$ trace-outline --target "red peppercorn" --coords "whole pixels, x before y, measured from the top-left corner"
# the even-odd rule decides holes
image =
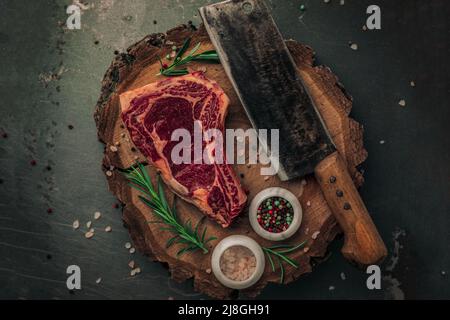
[[[168,66],[165,62],[162,66],[163,69],[167,69],[168,67]]]
[[[48,208],[47,211],[48,214],[50,214],[54,211],[53,210],[52,208]]]
[[[113,204],[113,208],[118,209],[119,208],[119,204],[115,203]]]
[[[30,161],[30,165],[33,166],[35,166],[37,163],[37,161],[33,159],[33,160]]]

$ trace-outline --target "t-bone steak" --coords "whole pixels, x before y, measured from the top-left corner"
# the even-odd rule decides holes
[[[133,143],[159,172],[167,185],[182,198],[198,207],[202,212],[214,219],[223,227],[227,227],[239,214],[244,207],[247,199],[246,195],[241,185],[231,166],[225,161],[221,164],[216,162],[211,164],[204,163],[200,164],[175,164],[171,158],[172,150],[180,141],[171,141],[172,133],[175,129],[185,128],[191,135],[191,151],[193,155],[194,129],[194,122],[199,121],[202,130],[217,129],[223,133],[225,119],[229,102],[228,97],[216,82],[206,78],[202,72],[196,72],[184,76],[168,78],[119,95],[122,112],[122,118],[130,134]]]

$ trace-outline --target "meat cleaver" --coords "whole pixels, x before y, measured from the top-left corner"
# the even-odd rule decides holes
[[[324,123],[298,73],[294,62],[276,25],[265,3],[261,0],[229,0],[199,8],[200,13],[209,36],[218,53],[224,69],[239,97],[252,124],[255,129],[279,129],[279,167],[278,176],[284,181],[314,173],[328,204],[346,236],[342,252],[347,259],[361,267],[381,262],[388,252],[350,176],[345,162],[335,147]]]

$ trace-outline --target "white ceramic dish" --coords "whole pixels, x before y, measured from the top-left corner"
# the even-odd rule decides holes
[[[211,265],[213,273],[218,280],[220,282],[225,286],[234,289],[244,289],[249,287],[256,283],[261,277],[265,268],[265,260],[264,253],[260,245],[256,241],[249,237],[241,235],[232,235],[221,240],[214,249],[211,259]],[[236,281],[229,278],[223,273],[220,267],[220,259],[225,250],[234,246],[242,246],[247,248],[252,252],[256,259],[256,267],[254,273],[247,279],[243,281]]]
[[[249,211],[249,217],[250,223],[255,232],[260,236],[268,240],[275,241],[279,241],[287,239],[296,233],[300,226],[302,221],[302,208],[296,196],[287,189],[276,187],[265,189],[258,193],[253,199],[250,206]],[[260,204],[267,199],[273,197],[280,197],[286,199],[292,206],[294,212],[293,215],[293,219],[291,224],[285,231],[278,233],[273,233],[266,230],[258,223],[257,216],[257,210]]]

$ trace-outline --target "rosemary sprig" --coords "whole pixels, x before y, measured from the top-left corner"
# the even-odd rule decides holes
[[[275,266],[274,259],[276,260],[278,265],[280,268],[280,283],[283,283],[285,270],[283,265],[283,261],[284,262],[290,265],[295,268],[299,268],[297,262],[288,257],[286,254],[290,253],[304,246],[307,241],[304,241],[299,244],[295,246],[285,245],[277,245],[269,247],[262,247],[262,248],[268,259],[271,266],[273,272],[275,272],[276,267]]]
[[[192,61],[205,61],[219,63],[220,61],[216,51],[214,50],[210,50],[197,54],[196,53],[200,47],[201,43],[197,43],[192,50],[188,53],[186,57],[182,57],[189,47],[191,39],[189,38],[185,40],[183,45],[176,55],[172,64],[167,66],[163,63],[160,57],[158,57],[161,66],[160,71],[157,75],[172,76],[176,76],[188,74],[190,72],[185,68],[176,68],[185,65]]]
[[[180,244],[184,245],[177,253],[177,257],[185,253],[200,250],[205,254],[208,253],[207,243],[218,238],[210,237],[206,240],[206,234],[207,228],[205,227],[202,233],[199,233],[199,229],[201,220],[194,227],[190,219],[183,224],[179,221],[177,215],[174,202],[172,207],[169,206],[163,188],[163,184],[159,175],[158,176],[157,188],[156,191],[147,172],[142,164],[138,164],[125,171],[125,176],[130,182],[130,186],[142,192],[145,196],[139,195],[140,200],[149,207],[150,207],[155,215],[160,220],[154,221],[149,221],[149,223],[161,223],[167,225],[160,230],[166,230],[171,232],[175,235],[166,242],[166,249],[175,244]]]

